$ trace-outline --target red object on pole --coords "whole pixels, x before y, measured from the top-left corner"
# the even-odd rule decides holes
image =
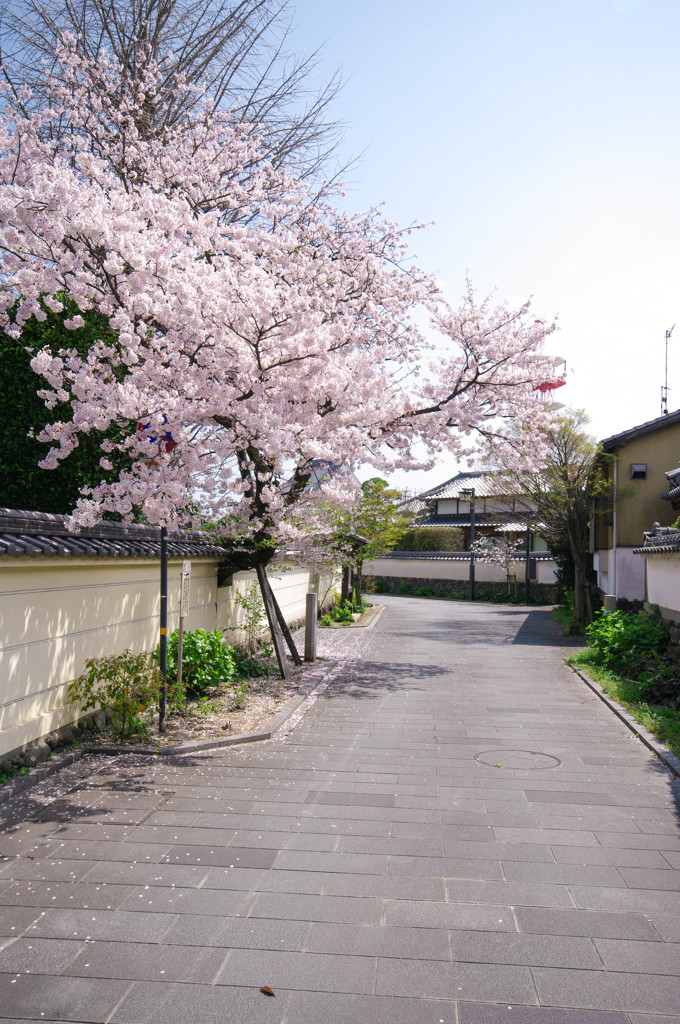
[[[539,391],[542,393],[557,389],[566,384],[566,380],[557,380],[551,381],[542,382],[532,388],[535,391]]]

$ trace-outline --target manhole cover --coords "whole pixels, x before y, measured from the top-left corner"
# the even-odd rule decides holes
[[[525,750],[498,749],[478,753],[474,759],[479,762],[488,766],[518,770],[541,770],[558,766],[562,763],[557,757],[540,752]]]

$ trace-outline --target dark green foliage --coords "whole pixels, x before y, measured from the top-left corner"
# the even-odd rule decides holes
[[[222,634],[216,629],[209,633],[200,629],[183,633],[182,674],[182,693],[176,693],[175,702],[182,703],[185,693],[194,696],[202,696],[207,689],[230,683],[236,673],[236,664],[233,647],[227,645]],[[178,669],[178,649],[179,631],[175,630],[168,639],[167,652],[167,675],[169,681],[176,681]]]
[[[50,446],[27,435],[32,431],[36,436],[48,423],[71,420],[72,410],[68,403],[59,403],[49,411],[37,392],[49,385],[30,368],[30,360],[40,349],[47,347],[55,354],[62,348],[72,349],[85,356],[96,338],[114,342],[115,336],[104,318],[91,312],[84,312],[85,326],[71,332],[63,326],[63,320],[79,312],[74,303],[65,303],[65,312],[57,314],[45,308],[47,319],[41,323],[33,318],[26,323],[20,340],[15,340],[0,331],[0,392],[3,398],[0,408],[0,506],[67,515],[75,506],[83,486],[94,486],[104,479],[115,479],[123,465],[122,456],[114,454],[110,455],[115,470],[106,472],[100,465],[102,439],[114,436],[114,427],[105,433],[94,430],[80,438],[79,446],[53,470],[40,469],[37,463],[47,455]]]
[[[589,645],[593,650],[596,662],[626,677],[636,678],[656,664],[657,658],[668,659],[668,642],[662,620],[646,612],[640,614],[618,611],[612,613],[600,612],[592,624],[586,627]]]
[[[463,531],[457,527],[412,527],[404,532],[394,546],[394,551],[463,551]]]
[[[638,697],[648,703],[680,710],[680,681],[677,667],[670,654],[667,635],[661,619],[647,612],[626,612],[618,610],[612,613],[599,613],[595,621],[586,628],[591,656],[595,663],[623,677],[637,681],[640,685]]]
[[[263,677],[268,675],[270,667],[267,663],[254,657],[249,657],[242,654],[234,648],[233,653],[235,672],[235,677],[239,679],[243,679]]]
[[[378,594],[384,594],[388,592],[388,588],[386,582],[381,578],[379,577],[375,579],[373,586],[373,593]]]

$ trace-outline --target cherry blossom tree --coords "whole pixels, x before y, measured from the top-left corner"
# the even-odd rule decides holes
[[[503,569],[506,575],[506,584],[508,596],[510,593],[513,573],[518,557],[519,542],[506,536],[498,538],[487,537],[476,540],[471,549],[474,555],[475,561],[493,565],[497,565]]]
[[[314,192],[291,172],[262,158],[251,130],[200,96],[194,118],[172,123],[145,123],[144,113],[169,89],[161,69],[145,55],[139,74],[131,76],[105,55],[86,61],[67,45],[59,54],[60,72],[46,83],[52,105],[34,114],[9,97],[0,125],[0,305],[4,330],[18,338],[28,322],[62,310],[64,296],[82,311],[64,322],[78,332],[88,310],[105,317],[111,329],[83,354],[75,347],[35,353],[32,368],[45,380],[44,401],[69,403],[73,418],[48,425],[41,436],[53,446],[43,465],[56,466],[90,431],[115,431],[103,442],[102,469],[110,474],[114,460],[128,467],[88,491],[78,503],[73,522],[88,524],[111,512],[172,527],[186,524],[199,514],[261,569],[280,546],[309,557],[319,553],[318,538],[328,531],[328,508],[350,508],[358,498],[350,471],[369,461],[381,472],[430,467],[442,453],[464,456],[478,442],[536,461],[544,415],[532,387],[552,374],[552,362],[539,357],[543,340],[555,327],[533,318],[528,303],[516,309],[477,300],[469,288],[459,309],[449,307],[433,281],[408,260],[409,233],[384,220],[377,211],[350,216],[332,187]],[[318,459],[344,467],[315,489],[307,485]],[[192,87],[179,75],[172,86],[178,96]],[[430,318],[428,332],[420,328],[423,308]]]

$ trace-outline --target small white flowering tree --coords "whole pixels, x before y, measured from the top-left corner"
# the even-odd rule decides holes
[[[519,542],[513,541],[506,535],[501,538],[494,538],[486,537],[475,541],[471,548],[476,561],[501,566],[505,572],[508,596],[511,591],[511,585],[515,576],[514,570],[517,557]]]

